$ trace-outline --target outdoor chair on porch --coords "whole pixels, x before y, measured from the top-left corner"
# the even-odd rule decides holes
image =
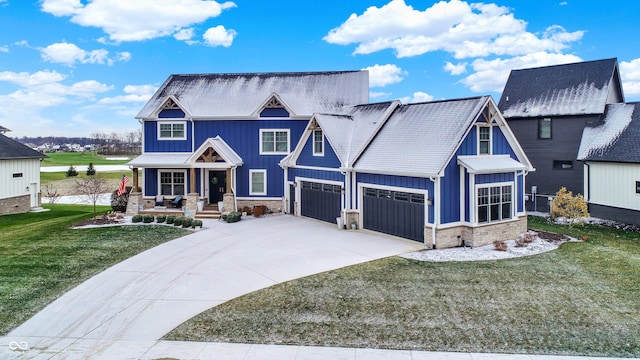
[[[157,195],[155,198],[155,206],[164,206],[164,196],[162,195]]]
[[[180,195],[177,195],[173,201],[171,201],[171,205],[176,208],[180,208],[182,205],[182,201],[183,197]]]

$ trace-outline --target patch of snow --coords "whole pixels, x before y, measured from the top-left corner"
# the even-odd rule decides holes
[[[594,128],[587,127],[583,130],[583,134],[577,159],[580,160],[585,159],[591,156],[600,156],[608,148],[614,144],[615,142],[630,124],[635,107],[633,104],[613,104],[608,106],[608,111],[603,124]]]

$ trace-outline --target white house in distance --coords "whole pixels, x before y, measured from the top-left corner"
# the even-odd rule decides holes
[[[28,212],[32,209],[37,208],[41,205],[40,190],[40,161],[47,156],[4,135],[9,129],[0,126],[0,215]]]

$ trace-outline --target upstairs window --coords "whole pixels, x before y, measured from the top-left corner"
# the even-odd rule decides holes
[[[260,154],[264,154],[268,155],[273,154],[289,154],[289,129],[266,129],[260,131]]]
[[[491,154],[491,127],[485,126],[479,126],[478,129],[478,155],[487,155]]]
[[[552,134],[551,123],[551,119],[549,118],[545,118],[543,119],[539,119],[538,124],[538,138],[541,139],[551,139]]]
[[[569,160],[554,160],[553,163],[553,169],[556,170],[572,170],[573,168],[573,161]]]
[[[313,155],[316,156],[323,156],[324,154],[324,138],[323,133],[321,129],[317,129],[313,131]]]
[[[162,140],[186,140],[185,122],[158,122],[158,138]]]

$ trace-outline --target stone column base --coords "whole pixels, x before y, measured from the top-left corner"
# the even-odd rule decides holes
[[[224,213],[232,212],[233,211],[237,211],[235,205],[235,197],[233,193],[225,193],[223,196],[223,203]]]
[[[195,215],[197,211],[197,203],[199,200],[199,194],[197,193],[188,193],[186,199],[186,207],[185,216],[195,217]]]
[[[138,215],[140,206],[143,206],[142,192],[133,192],[129,194],[127,205],[126,214],[128,216]]]

